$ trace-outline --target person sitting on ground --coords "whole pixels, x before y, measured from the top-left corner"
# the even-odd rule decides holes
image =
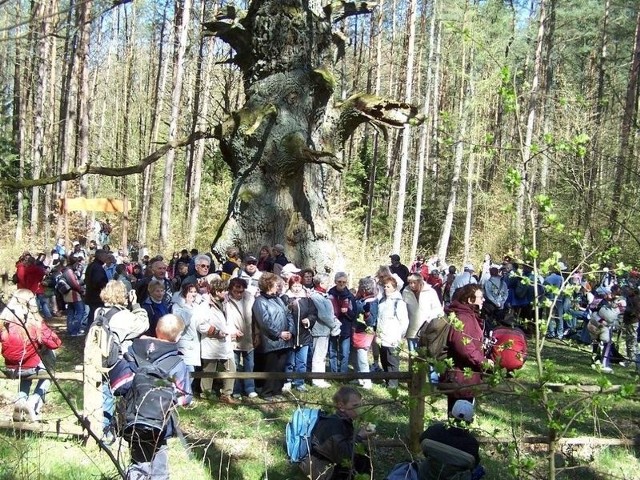
[[[371,459],[366,455],[356,452],[358,444],[364,444],[369,437],[374,434],[375,429],[368,425],[362,426],[356,433],[354,422],[359,416],[358,410],[362,405],[362,394],[354,388],[349,386],[343,386],[333,395],[333,402],[337,412],[331,415],[321,414],[311,434],[310,449],[310,454],[300,462],[299,466],[306,476],[315,480],[343,480],[355,478],[358,474],[371,475]]]
[[[516,370],[522,368],[527,358],[527,344],[525,335],[523,331],[515,325],[515,318],[513,314],[508,314],[498,320],[499,326],[492,331],[491,335],[494,341],[489,356],[495,363],[496,367],[506,369],[509,374]]]
[[[484,474],[484,468],[480,465],[479,442],[469,430],[469,426],[473,422],[474,414],[474,406],[470,401],[460,399],[456,401],[451,411],[452,422],[448,423],[437,422],[427,428],[420,436],[421,446],[426,459],[419,463],[419,474],[421,479],[430,480],[456,478],[465,478],[480,479]],[[455,476],[466,470],[470,470],[468,478]]]
[[[25,417],[32,422],[39,421],[45,397],[51,383],[49,379],[38,379],[35,390],[31,394],[32,376],[45,369],[39,350],[43,349],[55,350],[61,346],[61,340],[48,326],[39,313],[37,301],[34,293],[26,289],[18,289],[0,314],[0,341],[5,364],[3,371],[10,378],[19,379],[19,394],[14,404],[13,421],[22,421]],[[55,359],[51,351],[50,359]]]
[[[160,318],[157,323],[154,337],[143,336],[134,340],[127,355],[113,367],[120,377],[125,379],[117,392],[120,395],[126,395],[127,390],[131,387],[136,371],[135,361],[129,360],[131,354],[155,364],[160,362],[173,363],[168,378],[172,379],[173,395],[173,403],[176,407],[190,404],[193,398],[189,371],[178,351],[177,344],[184,329],[184,323],[179,316],[168,314]],[[134,425],[131,435],[130,444],[131,462],[126,473],[126,478],[132,480],[141,480],[151,478],[169,478],[168,452],[167,439],[175,435],[177,431],[176,415],[171,415],[162,431],[146,428],[141,425]],[[165,415],[162,411],[158,415]]]

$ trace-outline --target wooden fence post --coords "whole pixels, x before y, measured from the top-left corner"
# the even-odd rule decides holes
[[[96,435],[101,436],[102,432],[103,413],[102,368],[102,354],[98,343],[99,335],[99,328],[90,328],[86,337],[83,366],[84,370],[83,392],[84,396],[83,403],[83,415],[85,426],[88,426]]]
[[[412,375],[408,385],[409,393],[409,447],[411,451],[416,453],[420,451],[420,445],[419,438],[424,429],[425,397],[425,391],[426,379],[428,371],[428,363],[418,360],[413,356],[409,356],[409,371]]]

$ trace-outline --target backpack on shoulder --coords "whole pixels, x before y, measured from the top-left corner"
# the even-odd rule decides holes
[[[90,328],[97,330],[96,338],[102,354],[102,368],[112,368],[118,361],[120,354],[120,340],[116,334],[112,331],[109,324],[112,317],[124,309],[120,307],[114,306],[110,308],[102,307],[96,310],[95,319]],[[88,338],[94,338],[92,334]]]
[[[429,357],[439,361],[446,359],[448,351],[448,339],[451,328],[451,324],[448,320],[446,316],[440,316],[421,326],[417,333],[419,347],[426,347]]]
[[[159,437],[167,428],[174,412],[176,396],[171,372],[182,360],[181,356],[173,354],[159,358],[154,363],[132,352],[125,353],[125,359],[133,365],[135,374],[132,382],[123,398],[124,407],[122,412],[123,438],[128,439],[132,438],[136,430],[152,431],[155,437]]]
[[[414,461],[410,462],[409,461],[396,464],[385,478],[385,480],[419,480],[418,462]]]
[[[295,410],[291,419],[286,426],[285,438],[287,454],[292,463],[298,463],[308,456],[311,450],[310,446],[312,432],[318,420],[320,413],[320,409],[302,408],[299,407]]]
[[[60,275],[56,281],[55,288],[55,289],[59,294],[64,295],[70,292],[72,288],[71,287],[68,282],[65,278],[64,275]]]

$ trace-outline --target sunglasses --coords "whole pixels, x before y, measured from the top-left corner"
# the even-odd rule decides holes
[[[208,268],[211,266],[208,264],[199,264],[195,266],[200,267],[204,267]]]

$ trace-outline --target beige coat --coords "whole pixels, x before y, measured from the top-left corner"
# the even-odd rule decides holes
[[[436,292],[432,287],[425,282],[419,296],[419,301],[414,293],[409,287],[405,288],[401,295],[407,306],[409,321],[409,326],[406,335],[407,338],[416,338],[418,330],[425,322],[429,322],[435,318],[444,315],[444,311]]]
[[[253,350],[252,331],[252,308],[255,297],[250,291],[246,290],[241,301],[237,301],[228,296],[223,303],[223,309],[227,319],[232,323],[237,331],[242,332],[242,336],[232,338],[232,350],[243,351],[247,352]]]

